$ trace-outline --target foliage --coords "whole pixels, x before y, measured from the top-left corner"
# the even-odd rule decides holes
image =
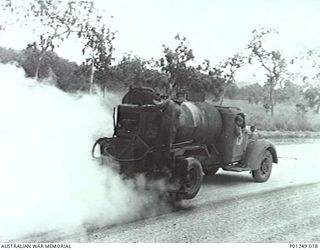
[[[166,89],[168,80],[167,76],[159,71],[153,67],[154,62],[152,61],[145,60],[139,57],[130,54],[126,54],[119,63],[112,67],[112,71],[111,74],[112,78],[117,80],[123,83],[122,85],[127,88],[129,86],[144,86],[153,88],[161,92]]]
[[[302,83],[303,81],[305,89],[304,87],[303,95],[304,99],[308,106],[312,109],[318,114],[319,114],[320,110],[320,87],[319,83],[320,79],[320,52],[315,50],[308,50],[303,56],[299,58],[300,60],[300,65],[302,61],[304,65],[300,66],[305,68],[309,67],[307,72],[299,72],[299,76],[298,77],[302,78]]]
[[[78,3],[78,2],[69,1],[66,6],[63,4],[62,0],[36,0],[30,4],[26,15],[32,16],[40,25],[43,31],[39,35],[39,40],[37,40],[27,46],[39,50],[39,52],[37,67],[35,72],[35,76],[37,79],[40,64],[46,52],[60,46],[60,43],[69,37],[72,32],[85,32],[85,29],[88,22],[87,18],[80,16],[82,8],[84,9],[88,9],[88,12],[92,11],[93,6],[92,3],[82,1]],[[35,32],[36,32],[40,29],[38,28]]]
[[[12,49],[7,49],[0,47],[0,62],[3,63],[8,63],[14,61],[18,58],[19,54],[19,52]]]
[[[256,83],[254,84],[252,84],[244,86],[238,90],[238,92],[236,96],[237,98],[243,100],[247,100],[251,105],[251,103],[258,104],[263,102],[264,98],[264,94],[265,90],[264,89],[260,84]]]
[[[233,56],[229,58],[218,66],[213,68],[213,74],[218,76],[221,79],[223,79],[222,84],[222,91],[220,97],[220,103],[218,104],[222,105],[223,103],[224,97],[226,93],[227,89],[231,84],[235,85],[235,74],[238,69],[245,65],[245,61],[247,58],[243,55],[239,53],[238,53]]]
[[[81,91],[85,91],[89,89],[87,78],[83,75],[79,74],[79,66],[75,63],[70,62],[67,60],[60,57],[53,52],[49,51],[44,56],[38,73],[40,79],[49,78],[55,83],[57,87],[65,91],[72,92]],[[22,55],[20,57],[20,62],[21,66],[25,69],[27,76],[34,77],[34,69],[37,64],[37,59],[39,52],[29,48],[22,51]]]
[[[292,103],[303,102],[301,95],[303,88],[301,85],[298,85],[294,83],[289,80],[285,80],[283,86],[280,88],[275,89],[274,94],[274,99],[275,103]]]
[[[209,60],[205,60],[202,64],[203,65],[198,65],[197,69],[198,73],[198,78],[196,82],[198,84],[194,84],[194,89],[200,89],[209,93],[213,95],[215,100],[219,98],[224,90],[223,91],[224,87],[223,87],[225,80],[222,75],[222,70],[217,70],[217,68],[212,68]]]
[[[237,95],[238,91],[239,93],[239,87],[235,84],[237,83],[232,83],[230,84],[226,87],[224,96],[227,98],[231,99],[235,99]]]
[[[90,74],[90,91],[92,91],[93,84],[94,80],[94,76],[96,76],[97,80],[101,82],[105,81],[110,75],[110,66],[113,60],[112,55],[114,50],[113,41],[115,37],[115,33],[105,26],[105,24],[98,23],[99,17],[95,25],[96,26],[87,27],[86,30],[83,34],[79,31],[78,36],[86,39],[86,43],[82,51],[83,55],[87,55],[87,58],[85,60],[84,65],[91,67]],[[103,89],[107,88],[106,84],[102,84]]]
[[[252,103],[251,104],[244,100],[232,100],[226,99],[225,101],[226,105],[240,107],[246,114],[247,125],[255,125],[258,130],[279,131],[320,131],[320,116],[311,112],[306,112],[298,111],[296,105],[285,103],[278,104],[277,108],[274,113],[273,117],[265,114],[264,109],[261,105]]]
[[[39,76],[39,71],[43,58],[48,51],[54,51],[55,48],[60,46],[72,33],[77,34],[78,38],[85,39],[86,43],[85,48],[91,47],[94,55],[98,49],[99,57],[98,61],[95,54],[96,63],[95,64],[100,70],[103,66],[102,57],[105,57],[104,45],[109,42],[111,43],[113,39],[112,37],[113,33],[103,25],[98,28],[96,26],[92,26],[91,23],[100,24],[102,19],[102,17],[95,8],[93,1],[70,1],[66,2],[62,0],[38,0],[17,4],[7,0],[8,4],[2,6],[2,8],[10,12],[15,16],[19,16],[19,13],[23,13],[23,19],[19,21],[21,22],[33,25],[33,33],[39,38],[27,45],[27,49],[33,48],[37,53],[34,54],[37,60],[34,75],[37,79]]]
[[[320,85],[315,85],[317,86],[312,86],[308,88],[304,91],[304,98],[306,99],[309,106],[309,107],[314,108],[316,113],[319,114],[320,108]]]
[[[211,98],[221,105],[225,100],[228,105],[231,101],[224,98],[236,98],[248,101],[230,105],[244,107],[249,116],[248,121],[262,129],[275,130],[315,130],[320,129],[320,122],[312,112],[308,112],[308,107],[314,109],[318,114],[320,107],[320,86],[316,84],[320,79],[320,54],[314,50],[309,50],[303,58],[312,64],[316,72],[312,75],[300,75],[305,84],[304,88],[296,84],[297,76],[292,79],[289,78],[286,61],[281,53],[276,50],[268,50],[265,41],[266,37],[277,32],[262,28],[253,30],[253,37],[248,47],[250,54],[249,58],[239,53],[212,67],[209,60],[205,60],[201,65],[195,66],[193,50],[189,46],[187,39],[179,34],[175,38],[176,46],[172,48],[163,44],[163,56],[158,61],[148,60],[129,54],[124,55],[120,61],[115,62],[113,58],[115,32],[108,28],[91,1],[70,1],[65,5],[62,0],[37,0],[26,5],[13,5],[10,0],[6,0],[7,4],[0,6],[15,15],[19,12],[23,13],[22,18],[40,21],[41,29],[34,27],[35,33],[39,32],[39,39],[30,44],[22,51],[0,48],[0,62],[5,63],[15,61],[25,69],[27,76],[41,79],[50,78],[61,89],[68,92],[85,91],[92,91],[93,82],[104,90],[122,91],[130,86],[144,86],[153,88],[161,93],[172,94],[176,92],[202,91],[211,94]],[[235,80],[236,72],[247,63],[257,62],[265,70],[266,80],[264,87],[256,83],[239,88]],[[67,61],[54,53],[56,47],[63,45],[65,40],[73,34],[84,43],[82,52],[85,57],[84,62],[80,65]],[[264,111],[271,112],[272,117],[266,115]],[[3,22],[0,28],[6,27]],[[278,105],[275,111],[274,105]]]
[[[179,34],[174,37],[178,44],[176,48],[172,49],[165,45],[163,45],[163,50],[164,56],[160,59],[158,63],[162,71],[169,75],[168,89],[168,93],[172,93],[174,89],[179,92],[185,89],[190,83],[194,77],[195,69],[188,64],[194,60],[194,55],[192,49],[188,48],[188,43],[186,38],[179,35]]]
[[[88,79],[86,75],[82,74],[79,66],[75,63],[62,58],[53,52],[49,51],[49,52],[45,54],[43,60],[39,69],[39,79],[50,78],[52,83],[53,83],[59,88],[63,90],[68,92],[87,91],[89,90]],[[25,70],[27,77],[34,77],[35,69],[37,65],[37,59],[39,51],[35,50],[31,48],[25,49],[21,51],[17,51],[10,49],[5,49],[0,47],[0,63],[15,63],[20,66]]]
[[[185,37],[178,35],[174,38],[178,43],[176,48],[172,49],[167,46],[163,46],[164,57],[159,60],[157,65],[160,66],[161,71],[167,75],[168,80],[167,89],[167,93],[170,94],[174,92],[182,92],[186,93],[190,91],[198,92],[205,91],[211,93],[216,98],[220,97],[226,90],[227,85],[234,82],[234,73],[233,71],[230,77],[227,73],[223,74],[223,70],[219,68],[212,68],[209,60],[205,60],[202,64],[196,67],[192,65],[194,58],[193,50],[188,47],[188,43]],[[231,61],[227,61],[231,64],[234,63],[237,59]],[[225,64],[226,69],[229,65],[229,64]],[[232,92],[230,87],[229,93]],[[224,78],[228,77],[228,79]]]

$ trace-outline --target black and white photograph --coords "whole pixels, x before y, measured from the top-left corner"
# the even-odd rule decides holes
[[[93,249],[106,243],[157,243],[202,243],[215,243],[209,249],[243,243],[249,246],[269,248],[276,242],[285,249],[319,249],[320,243],[320,32],[320,0],[57,0],[0,0],[0,248],[74,248],[89,244]]]

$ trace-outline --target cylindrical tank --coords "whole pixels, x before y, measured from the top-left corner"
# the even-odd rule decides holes
[[[174,141],[176,143],[188,141],[192,140],[193,142],[200,143],[209,144],[214,143],[217,137],[221,134],[222,128],[222,119],[219,111],[214,105],[207,102],[186,102],[181,103],[181,113],[179,119],[179,125],[178,125],[176,137]]]

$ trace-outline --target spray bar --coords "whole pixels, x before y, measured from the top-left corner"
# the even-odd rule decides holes
[[[297,160],[299,159],[296,157],[286,157],[278,156],[278,158],[286,159]]]

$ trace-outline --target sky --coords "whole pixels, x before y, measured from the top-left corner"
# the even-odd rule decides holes
[[[124,53],[129,52],[146,59],[162,57],[162,44],[174,46],[174,36],[179,33],[187,37],[190,46],[193,50],[196,57],[196,61],[200,63],[205,59],[209,59],[214,65],[238,52],[244,51],[252,36],[251,33],[253,29],[261,26],[273,28],[279,31],[279,35],[269,41],[268,46],[280,50],[288,57],[292,57],[308,49],[315,49],[320,48],[320,37],[317,33],[320,29],[320,1],[314,0],[199,0],[95,0],[97,6],[105,11],[106,15],[115,17],[107,20],[111,29],[117,31],[114,43],[116,59],[120,59]],[[0,45],[20,49],[24,47],[28,39],[32,40],[30,31],[15,29],[7,32],[6,36],[0,33]],[[68,59],[80,62],[82,59],[80,45],[71,40],[57,50],[59,54]],[[252,80],[253,70],[246,69],[238,74],[238,80]]]

